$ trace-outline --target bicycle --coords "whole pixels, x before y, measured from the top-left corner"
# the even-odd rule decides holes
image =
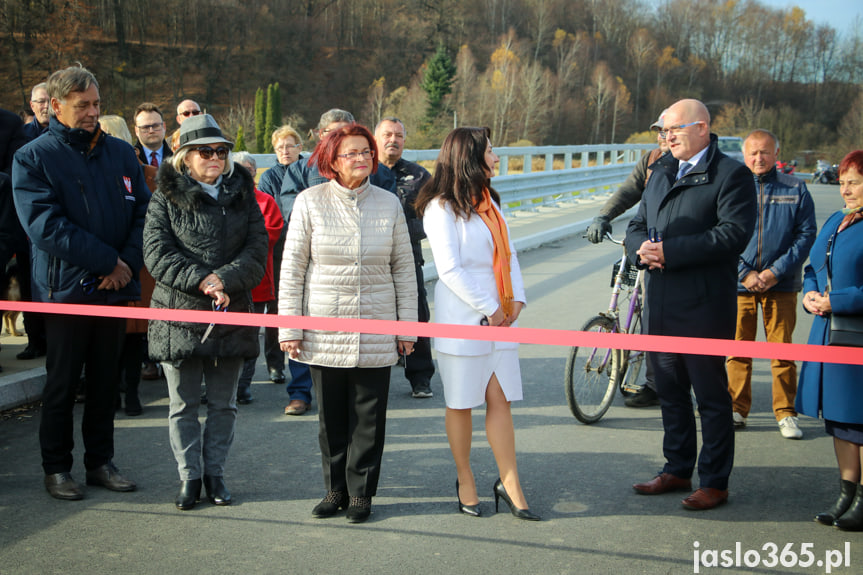
[[[574,416],[583,424],[591,424],[600,420],[610,407],[618,388],[624,396],[633,393],[642,387],[636,383],[647,353],[642,351],[620,350],[599,347],[587,348],[572,347],[570,351],[565,374],[565,388],[567,401]],[[581,329],[586,332],[635,334],[641,332],[642,292],[643,271],[627,263],[625,249],[623,255],[613,266],[612,294],[608,310],[589,319]],[[629,304],[624,324],[620,324],[619,309],[622,293],[624,303],[628,298]],[[610,233],[606,233],[606,238],[618,245],[623,246],[623,242],[612,237]]]

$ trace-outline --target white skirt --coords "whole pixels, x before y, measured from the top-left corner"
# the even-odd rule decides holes
[[[482,405],[485,401],[486,390],[492,374],[496,375],[507,401],[517,401],[523,398],[520,368],[517,349],[502,349],[485,355],[473,356],[453,355],[437,351],[437,360],[443,384],[446,406],[452,409],[470,409]]]

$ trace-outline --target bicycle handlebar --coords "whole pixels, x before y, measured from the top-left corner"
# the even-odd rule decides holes
[[[605,233],[605,238],[617,245],[621,245],[621,247],[624,243],[623,240],[618,240],[613,237],[610,232]]]

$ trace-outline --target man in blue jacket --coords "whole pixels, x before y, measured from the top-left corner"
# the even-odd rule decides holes
[[[759,306],[761,307],[766,338],[770,342],[791,343],[796,320],[797,296],[802,287],[802,268],[817,234],[813,201],[805,183],[800,179],[777,171],[776,162],[779,152],[779,141],[770,131],[759,129],[750,133],[744,143],[744,160],[754,176],[758,203],[758,217],[756,229],[738,262],[738,283],[736,340],[755,341]],[[803,435],[798,425],[795,407],[797,373],[795,361],[774,359],[771,363],[773,382],[772,389],[773,409],[782,437],[799,440]],[[745,427],[752,401],[751,387],[752,359],[747,357],[729,357],[726,363],[733,406],[734,425],[737,430]]]
[[[647,334],[731,340],[735,334],[737,261],[753,232],[756,216],[756,200],[752,175],[744,165],[719,151],[717,136],[710,133],[710,114],[702,102],[689,98],[671,105],[664,119],[664,130],[670,151],[649,167],[653,172],[645,190],[637,215],[629,223],[625,244],[629,261],[647,270],[645,327]],[[708,510],[726,502],[734,455],[734,435],[731,396],[723,357],[659,351],[651,356],[664,427],[663,452],[667,461],[661,473],[652,480],[632,486],[638,494],[653,495],[691,489],[691,477],[697,462],[700,487],[681,502],[686,509]],[[694,390],[701,422],[702,448],[698,453],[696,423],[691,397]]]
[[[76,65],[53,73],[46,84],[50,100],[49,131],[19,150],[13,160],[13,194],[18,217],[32,243],[31,264],[34,302],[78,304],[119,305],[141,298],[137,273],[143,265],[142,232],[150,195],[134,150],[129,145],[102,132],[99,125],[100,95],[96,78],[85,68]],[[40,427],[40,441],[45,488],[55,499],[80,500],[85,494],[72,477],[74,391],[83,367],[86,377],[86,398],[82,426],[86,483],[118,491],[133,491],[137,484],[121,475],[114,463],[113,423],[117,368],[125,329],[125,319],[88,316],[45,315],[47,338],[46,378]]]

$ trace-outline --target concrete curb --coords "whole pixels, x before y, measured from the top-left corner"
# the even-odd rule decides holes
[[[46,370],[44,366],[12,374],[0,378],[0,411],[11,409],[41,399],[42,391],[46,381]]]

